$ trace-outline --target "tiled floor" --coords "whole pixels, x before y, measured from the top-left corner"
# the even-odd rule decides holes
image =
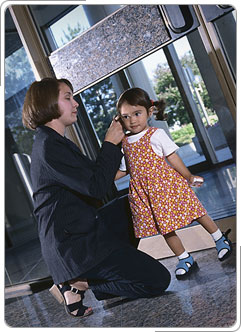
[[[154,327],[156,331],[160,328],[169,327],[199,327],[208,328],[219,327],[231,328],[236,322],[236,259],[235,250],[227,260],[221,263],[217,258],[216,249],[208,249],[203,251],[193,253],[193,257],[197,260],[200,269],[194,272],[189,278],[183,281],[178,281],[174,275],[175,266],[177,261],[175,257],[163,259],[162,262],[170,271],[172,275],[172,280],[170,285],[165,294],[162,296],[150,299],[144,299],[130,300],[122,298],[117,298],[98,302],[90,290],[86,292],[85,304],[92,305],[95,314],[83,319],[72,318],[65,313],[63,306],[59,305],[47,290],[27,296],[6,300],[5,313],[5,321],[9,326],[16,327]]]

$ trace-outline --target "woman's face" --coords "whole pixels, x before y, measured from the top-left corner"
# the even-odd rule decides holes
[[[58,119],[65,127],[70,125],[77,121],[77,108],[79,104],[74,100],[72,91],[71,90],[69,86],[64,83],[60,83],[59,86],[58,106],[61,115]]]

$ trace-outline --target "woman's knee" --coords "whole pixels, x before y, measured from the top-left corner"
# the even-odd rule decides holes
[[[160,263],[156,267],[155,271],[152,271],[147,282],[145,284],[145,290],[149,295],[151,297],[160,295],[169,287],[171,279],[171,275],[169,271]]]
[[[171,275],[169,271],[162,263],[158,262],[158,265],[156,266],[155,273],[152,274],[152,285],[155,285],[156,288],[160,288],[163,290],[167,289],[170,283],[171,279]]]
[[[161,263],[157,260],[149,256],[144,253],[142,253],[145,264],[142,265],[146,267],[140,271],[139,270],[140,276],[140,277],[145,284],[151,286],[149,287],[158,290],[163,291],[168,288],[169,285],[171,280],[171,275],[167,268]]]
[[[152,285],[158,290],[159,288],[162,293],[164,291],[169,287],[171,279],[171,275],[169,271],[165,268],[165,270],[162,269],[162,274],[161,272],[159,280],[155,280],[157,281]]]
[[[171,278],[169,274],[165,279],[160,280],[154,284],[150,285],[146,285],[145,288],[145,297],[153,297],[162,295],[166,290],[168,287],[170,283]]]

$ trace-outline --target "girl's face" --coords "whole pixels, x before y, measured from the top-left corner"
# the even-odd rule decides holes
[[[66,127],[72,124],[77,121],[77,111],[78,103],[74,100],[72,91],[71,90],[69,86],[64,83],[60,83],[59,88],[58,105],[61,116],[58,119],[60,124]]]
[[[133,134],[137,134],[148,128],[149,126],[147,122],[149,117],[152,113],[152,109],[149,109],[149,113],[144,106],[136,105],[135,106],[131,105],[126,102],[122,104],[120,111],[121,118],[125,127],[125,129],[129,131]]]

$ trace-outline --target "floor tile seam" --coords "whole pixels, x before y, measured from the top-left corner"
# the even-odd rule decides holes
[[[25,280],[30,273],[34,270],[41,261],[42,260],[44,259],[41,257],[30,270],[30,271],[27,272],[24,276],[19,282],[21,282],[25,281]]]
[[[13,285],[13,283],[9,274],[6,268],[6,265],[5,268],[5,272],[9,281],[10,284]],[[6,283],[6,280],[5,281]]]

